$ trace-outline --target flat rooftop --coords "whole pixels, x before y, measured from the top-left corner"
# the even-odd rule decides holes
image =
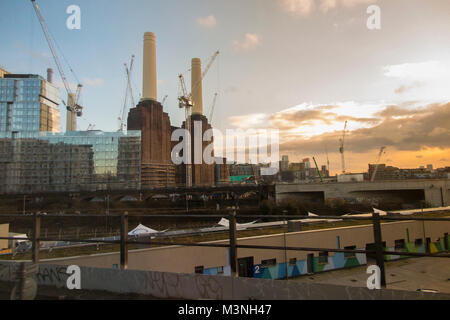
[[[450,293],[450,258],[425,257],[419,258],[411,258],[385,262],[386,286],[387,289],[410,291],[416,291],[419,289],[435,290],[441,293]],[[350,268],[308,275],[297,278],[289,281],[330,284],[359,287],[365,287],[369,274],[366,274],[367,266]],[[374,265],[377,263],[368,261],[368,265]]]

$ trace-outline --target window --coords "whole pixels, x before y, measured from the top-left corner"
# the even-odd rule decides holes
[[[289,265],[293,266],[296,265],[297,259],[295,258],[291,258],[289,261]]]
[[[405,246],[405,240],[403,239],[398,239],[400,240],[395,240],[395,250],[400,250],[404,248]]]
[[[419,238],[415,240],[415,246],[418,247],[422,246],[423,244],[423,239]]]
[[[276,265],[276,258],[272,258],[274,259],[262,260],[261,263],[264,268],[265,267],[272,266]]]
[[[203,274],[204,268],[204,266],[196,266],[195,269],[195,273],[198,274]]]
[[[355,257],[355,253],[353,252],[344,252],[344,258],[350,258]],[[352,245],[354,246],[348,246],[344,247],[344,249],[349,250],[355,250],[356,248],[356,246]]]
[[[218,274],[223,274],[224,272],[224,267],[222,266],[218,267],[217,270]]]
[[[326,251],[321,251],[323,252],[319,252],[319,263],[328,263],[328,252]]]

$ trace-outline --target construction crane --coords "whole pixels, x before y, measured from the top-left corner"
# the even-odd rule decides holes
[[[328,149],[326,143],[325,146],[325,151],[327,160],[327,164],[328,176],[330,172],[330,163],[328,153]]]
[[[186,121],[185,123],[187,132],[191,132],[191,119],[193,103],[192,100],[192,92],[190,93],[187,92],[185,81],[183,74],[180,74],[179,77],[181,91],[181,95],[178,97],[179,103],[179,108],[185,108],[185,113]],[[186,163],[186,186],[191,188],[192,184],[192,167],[189,160],[191,147],[191,143],[190,139],[186,139],[185,144],[187,153],[186,158],[188,159],[188,163]],[[201,82],[204,78],[208,72],[210,68],[220,52],[216,51],[211,58],[206,67],[202,73],[201,79],[194,85],[194,89],[199,86]]]
[[[375,165],[375,167],[370,180],[372,182],[374,182],[379,165],[380,160],[386,148],[384,145],[382,148],[381,146]]]
[[[119,122],[119,131],[125,131],[126,126],[125,121],[126,114],[128,102],[129,98],[130,100],[131,106],[132,108],[135,104],[132,88],[131,81],[131,77],[134,64],[134,60],[135,56],[133,54],[131,57],[130,64],[130,68],[126,63],[124,64],[126,75],[127,81],[127,85],[125,94],[124,103],[120,114],[118,118]]]
[[[193,103],[192,105],[191,94],[187,93],[184,77],[181,73],[179,77],[181,91],[181,95],[178,97],[179,103],[179,107],[185,109],[185,128],[190,134],[191,130],[191,118]],[[190,163],[191,139],[185,136],[185,148],[184,152],[186,152],[185,157],[187,162],[186,165],[186,187],[192,187],[192,167]]]
[[[180,108],[183,108],[190,104],[192,108],[192,93],[188,93],[186,87],[184,78],[183,74],[180,74],[179,77],[181,87],[182,95],[178,98],[180,103]],[[202,73],[201,79],[193,86],[193,90],[199,86],[201,82],[206,76],[209,70],[216,59],[220,52],[216,51],[210,59],[206,67]]]
[[[321,173],[318,167],[315,157],[313,155],[313,158],[316,168],[317,171],[321,182],[323,182],[322,174]]]
[[[31,0],[34,9],[43,31],[51,52],[61,78],[68,96],[68,102],[66,105],[67,110],[71,113],[74,118],[73,123],[76,124],[76,116],[81,117],[83,107],[79,104],[82,87],[82,85],[78,83],[77,87],[76,94],[73,94],[64,72],[62,65],[58,56],[57,52],[44,18],[36,1],[37,0]],[[70,131],[77,129],[72,127],[66,130]]]
[[[165,95],[161,103],[163,106],[166,101],[168,97],[168,95]]]
[[[345,121],[345,124],[342,137],[340,140],[340,146],[339,151],[341,154],[341,155],[342,173],[345,174],[345,166],[344,149],[344,144],[347,127],[347,121]]]
[[[213,113],[214,115],[214,109],[216,104],[218,93],[215,93],[211,107],[209,113],[208,120],[209,118],[209,123],[212,123]]]

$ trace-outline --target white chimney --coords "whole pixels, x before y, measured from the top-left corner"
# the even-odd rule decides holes
[[[143,83],[142,100],[157,100],[157,82],[156,61],[156,57],[155,34],[152,32],[145,32],[144,36],[143,57]]]
[[[193,58],[191,68],[191,87],[193,107],[192,114],[203,114],[202,90],[202,75],[201,60],[198,58]]]

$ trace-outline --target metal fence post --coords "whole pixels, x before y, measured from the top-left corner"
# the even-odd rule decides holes
[[[124,212],[121,216],[121,222],[120,243],[120,265],[122,270],[126,270],[128,267],[128,250],[127,246],[128,246],[127,242],[128,238],[128,212]]]
[[[376,262],[381,272],[381,286],[385,288],[386,286],[385,270],[384,259],[383,251],[384,251],[383,245],[382,238],[381,226],[379,213],[373,213],[373,224],[374,238],[376,253]]]
[[[236,277],[238,276],[237,269],[237,257],[236,236],[236,207],[233,207],[232,211],[229,215],[229,237],[230,241],[229,256],[230,261],[231,275],[232,277]]]
[[[35,213],[34,212],[33,221],[32,242],[32,258],[33,264],[38,264],[39,262],[40,239],[41,220],[40,213],[39,212]]]

